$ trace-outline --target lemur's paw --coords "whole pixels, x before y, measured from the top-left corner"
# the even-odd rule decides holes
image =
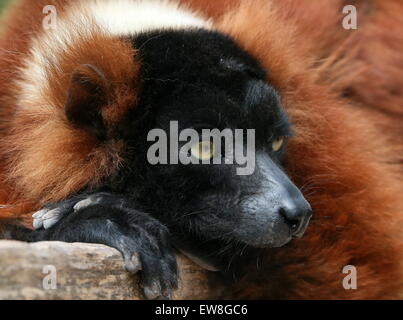
[[[82,195],[73,197],[60,202],[47,205],[43,208],[32,215],[33,219],[33,227],[35,230],[42,229],[48,229],[52,227],[64,217],[70,213],[79,211],[93,205],[102,204],[106,204],[111,205],[117,208],[123,208],[127,201],[120,197],[104,192],[100,192],[89,195]]]
[[[146,216],[142,216],[142,221],[137,220],[130,223],[130,228],[127,233],[126,229],[117,241],[116,248],[123,254],[126,270],[132,273],[141,272],[144,290],[144,294],[147,299],[156,299],[160,298],[167,299],[171,299],[173,289],[177,287],[177,268],[176,257],[168,239],[168,230],[156,220]],[[122,225],[122,230],[126,227]]]
[[[109,193],[98,193],[76,196],[56,204],[52,204],[47,206],[33,215],[35,229],[42,229],[35,233],[38,240],[53,240],[71,242],[84,242],[105,244],[118,250],[122,253],[126,270],[131,273],[140,272],[144,289],[144,294],[147,299],[171,298],[173,289],[177,287],[178,279],[176,257],[170,242],[168,229],[160,222],[148,214],[135,210],[129,200],[121,196]]]
[[[35,230],[42,229],[48,229],[52,227],[60,220],[66,215],[70,213],[74,206],[79,200],[75,198],[71,198],[57,203],[47,205],[43,208],[32,215],[33,219],[33,227]]]
[[[33,226],[35,230],[40,229],[42,228],[47,229],[51,227],[59,221],[60,212],[61,211],[57,208],[53,209],[43,209],[38,211],[32,216],[33,218]]]

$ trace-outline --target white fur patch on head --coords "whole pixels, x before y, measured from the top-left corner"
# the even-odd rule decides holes
[[[120,35],[129,35],[153,30],[168,29],[210,28],[210,23],[189,10],[179,6],[175,1],[161,0],[97,0],[89,6],[89,9],[99,25],[106,29],[109,33]]]
[[[70,3],[58,15],[56,29],[43,30],[37,37],[32,39],[30,52],[30,56],[26,58],[21,69],[21,79],[17,81],[20,92],[18,104],[20,109],[35,110],[41,108],[43,112],[52,112],[53,106],[49,105],[47,99],[42,96],[48,80],[47,73],[47,66],[58,66],[59,57],[67,50],[74,46],[75,42],[88,35],[95,29],[110,35],[123,36],[128,36],[154,30],[174,30],[198,28],[209,29],[213,26],[211,22],[202,18],[195,13],[172,0],[89,0]]]

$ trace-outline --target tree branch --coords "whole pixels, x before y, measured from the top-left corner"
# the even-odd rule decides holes
[[[107,246],[95,244],[52,242],[24,243],[24,242],[1,240],[0,245],[0,299],[78,299],[82,300],[93,299],[143,299],[138,275],[130,275],[124,270],[123,261],[119,252]],[[174,299],[213,299],[218,298],[222,295],[223,289],[219,283],[217,274],[206,271],[195,265],[183,256],[178,255],[178,260],[180,280],[179,287],[174,294]],[[50,286],[56,282],[57,289],[44,289]],[[54,274],[56,281],[52,281]]]

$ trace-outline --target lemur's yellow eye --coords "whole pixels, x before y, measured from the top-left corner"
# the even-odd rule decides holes
[[[276,152],[279,151],[282,147],[284,143],[284,137],[278,137],[273,141],[272,146],[272,150]]]
[[[215,147],[213,143],[214,142],[207,141],[203,141],[199,143],[198,143],[193,146],[192,145],[191,152],[192,156],[200,160],[208,160],[214,157],[215,153]]]

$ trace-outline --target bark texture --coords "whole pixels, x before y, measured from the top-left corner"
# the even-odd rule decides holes
[[[0,242],[0,299],[68,299],[79,300],[102,299],[117,299],[132,300],[143,299],[139,275],[130,275],[124,270],[123,261],[119,252],[107,246],[95,244],[51,242],[28,243],[4,240]],[[218,275],[204,270],[192,263],[185,257],[178,255],[179,274],[180,278],[179,287],[174,294],[174,299],[212,299],[219,298],[222,294],[222,288],[219,284]]]

